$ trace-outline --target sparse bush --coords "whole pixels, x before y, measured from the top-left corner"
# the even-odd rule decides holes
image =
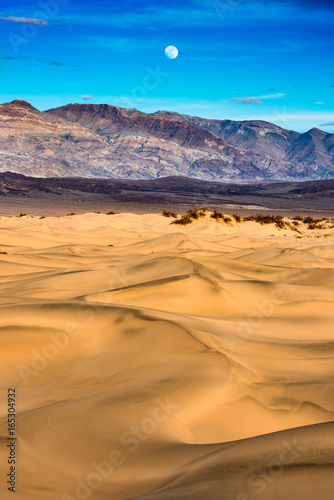
[[[251,216],[247,216],[243,218],[245,219],[242,219],[246,222],[248,221],[252,221],[257,222],[257,216],[253,215]]]
[[[234,214],[232,215],[237,223],[241,223],[242,221],[242,219],[240,215],[238,214]]]
[[[107,215],[113,215],[117,214],[117,213],[113,211],[110,211],[105,214]]]
[[[66,215],[68,215],[69,216],[73,216],[77,214],[73,212]]]
[[[305,218],[304,218],[303,222],[306,224],[320,224],[318,223],[325,221],[323,220],[327,220],[324,218],[318,219],[314,219],[314,218],[309,216]]]
[[[169,218],[177,218],[177,214],[176,212],[164,210],[162,213],[162,216]]]
[[[244,218],[244,221],[254,221],[260,223],[261,225],[268,224],[275,224],[277,228],[282,229],[286,228],[286,224],[283,219],[283,216],[277,215],[269,215],[257,214],[255,215],[249,216]]]
[[[198,210],[198,214],[199,212],[200,217],[205,217],[208,212],[209,212],[209,208],[207,207],[200,207]]]
[[[299,231],[297,227],[299,226],[299,222],[298,221],[294,221],[290,222],[286,221],[288,222],[285,222],[286,227],[287,227],[292,230],[292,231],[297,232],[300,234],[302,234],[301,231]]]
[[[0,254],[5,255],[7,255],[7,252],[1,251]]]
[[[186,215],[181,216],[181,218],[179,219],[177,219],[171,222],[171,224],[187,225],[192,223],[193,222],[193,218],[186,214]]]
[[[25,213],[21,213],[15,216],[19,218],[28,215]]]
[[[313,230],[319,229],[317,230],[325,229],[325,226],[321,224],[314,223],[310,223],[309,225],[308,223],[308,229]]]
[[[212,218],[218,221],[219,220],[223,220],[225,218],[225,214],[221,211],[215,210],[214,211],[211,215],[211,219]]]
[[[233,221],[232,220],[230,217],[224,217],[224,221],[225,223],[229,223]]]
[[[185,215],[181,216],[180,219],[174,220],[176,221],[171,222],[171,224],[176,224],[185,225],[189,224],[193,222],[193,220],[197,220],[205,217],[207,212],[208,212],[208,208],[206,207],[202,207],[198,209],[194,208],[188,210]],[[172,212],[173,216],[178,216]]]
[[[43,219],[45,218],[45,216],[41,216],[38,218]]]
[[[293,220],[298,221],[303,221],[303,217],[299,215],[295,215],[297,216],[292,217]]]
[[[276,227],[280,229],[284,229],[286,226],[285,222],[282,219],[281,221],[277,221],[276,223]]]
[[[200,210],[195,208],[194,208],[187,210],[187,215],[191,218],[195,220],[200,219],[198,218],[203,217],[203,212],[200,212]]]

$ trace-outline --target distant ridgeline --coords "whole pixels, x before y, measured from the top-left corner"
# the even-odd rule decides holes
[[[296,181],[334,178],[334,135],[315,128],[303,134],[284,129],[265,121],[251,121],[211,120],[164,111],[146,114],[134,109],[125,109],[110,105],[72,104],[42,112],[24,101],[17,100],[0,106],[0,146],[1,150],[0,171],[8,171],[36,177],[80,177],[140,179],[153,179],[171,176],[179,176],[224,182],[257,182]]]

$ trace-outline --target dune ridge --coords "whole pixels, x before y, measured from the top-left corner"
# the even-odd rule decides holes
[[[334,437],[334,341],[333,337],[334,301],[334,236],[324,238],[310,232],[298,239],[292,230],[261,225],[251,221],[240,224],[221,224],[207,218],[181,228],[160,215],[112,214],[87,214],[68,217],[8,217],[0,219],[0,253],[0,285],[0,353],[1,387],[0,410],[1,470],[7,470],[7,388],[17,388],[18,478],[16,496],[17,500],[73,500],[188,499],[267,500],[329,500],[333,497]],[[12,498],[2,481],[1,498]]]

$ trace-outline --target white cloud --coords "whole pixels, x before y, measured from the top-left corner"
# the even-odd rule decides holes
[[[88,100],[92,99],[94,98],[90,95],[83,95],[82,94],[81,99]]]
[[[282,93],[275,93],[277,94],[272,94],[257,96],[248,96],[237,98],[232,98],[229,100],[236,102],[238,102],[246,104],[253,104],[258,105],[262,103],[262,100],[265,100],[274,99],[286,97],[286,95]]]
[[[238,102],[246,104],[253,104],[257,105],[261,103],[261,101],[258,97],[252,96],[248,96],[250,97],[232,98],[230,99],[231,101]]]
[[[43,19],[28,18],[22,17],[6,16],[8,17],[2,16],[0,16],[0,21],[12,22],[19,23],[30,24],[47,25],[48,23]]]
[[[263,98],[264,100],[269,99],[283,98],[286,97],[286,94],[282,93],[275,93],[277,94],[272,94],[259,96],[259,97],[262,101]]]

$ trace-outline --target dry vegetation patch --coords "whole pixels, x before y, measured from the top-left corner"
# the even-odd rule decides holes
[[[187,211],[186,214],[182,215],[180,218],[173,221],[170,223],[173,224],[186,225],[190,224],[195,220],[202,219],[200,218],[205,218],[207,214],[209,211],[208,207],[202,207],[198,208],[192,208]]]
[[[246,221],[254,221],[260,223],[261,225],[270,224],[275,224],[277,228],[281,229],[285,229],[287,226],[283,216],[277,215],[269,215],[257,214],[255,215],[249,216],[244,218],[243,220]]]
[[[162,213],[162,216],[169,218],[177,218],[177,214],[176,212],[164,210]]]
[[[165,217],[177,219],[173,221],[170,224],[185,225],[191,224],[194,220],[198,220],[204,218],[208,215],[217,222],[222,222],[226,224],[247,222],[248,221],[252,221],[264,225],[274,224],[279,229],[288,229],[301,235],[305,234],[300,230],[304,229],[303,225],[307,225],[307,229],[314,230],[318,230],[334,228],[334,219],[325,218],[320,218],[316,219],[310,216],[304,217],[300,215],[296,215],[293,217],[285,217],[281,215],[262,214],[258,213],[254,215],[243,217],[239,214],[235,213],[231,216],[226,215],[223,211],[215,209],[210,213],[208,206],[207,207],[192,208],[178,218],[177,214],[174,212],[165,210],[161,213]],[[327,237],[330,236],[327,232]]]

